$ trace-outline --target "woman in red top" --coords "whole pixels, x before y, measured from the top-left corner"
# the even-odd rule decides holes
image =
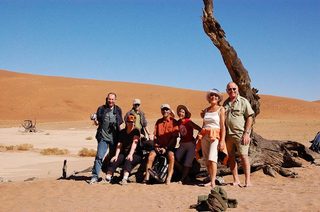
[[[176,150],[175,154],[176,162],[175,164],[177,168],[181,173],[182,171],[182,177],[180,181],[180,182],[185,183],[187,177],[192,166],[192,163],[195,156],[195,140],[193,134],[193,130],[195,129],[199,131],[201,130],[201,127],[196,124],[190,119],[191,115],[191,114],[187,107],[183,105],[179,105],[177,108],[177,113],[179,117],[180,118],[178,122],[180,134],[180,145],[178,149]]]

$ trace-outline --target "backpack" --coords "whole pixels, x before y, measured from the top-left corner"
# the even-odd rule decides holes
[[[202,195],[198,196],[198,203],[194,205],[192,205],[189,207],[195,209],[198,211],[210,211],[219,212],[226,211],[228,207],[229,208],[236,208],[238,203],[236,199],[228,199],[227,196],[227,192],[221,187],[217,186],[213,188],[209,194],[210,195]]]
[[[148,171],[153,178],[157,180],[157,181],[162,183],[165,182],[167,175],[168,165],[167,158],[163,155],[159,155],[157,156],[156,157],[154,163],[151,169],[148,170]]]
[[[141,149],[143,153],[144,154],[148,153],[152,150],[154,149],[154,141],[150,139],[148,139],[145,137],[141,137],[140,140],[139,144]]]
[[[311,143],[312,143],[310,147],[311,150],[316,152],[319,153],[320,153],[320,132],[317,133],[317,134]]]

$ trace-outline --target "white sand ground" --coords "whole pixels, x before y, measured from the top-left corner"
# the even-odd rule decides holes
[[[23,132],[23,128],[0,128],[0,145],[10,146],[8,145],[33,144],[33,149],[29,151],[9,151],[0,153],[0,159],[1,163],[0,170],[0,176],[8,180],[15,181],[24,180],[32,177],[43,178],[57,178],[61,176],[62,170],[62,165],[65,158],[68,162],[68,170],[69,174],[74,171],[78,171],[86,168],[92,165],[94,158],[92,157],[81,157],[77,156],[78,152],[83,148],[92,149],[96,150],[95,127],[89,127],[86,129],[80,129],[71,128],[63,130],[41,130],[36,133],[27,133]],[[52,148],[66,149],[70,152],[68,155],[58,156],[48,156],[40,154],[41,149]]]

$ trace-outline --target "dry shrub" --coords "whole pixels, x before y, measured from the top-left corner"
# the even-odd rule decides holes
[[[6,147],[7,146],[1,145],[0,146],[0,152],[5,152],[7,150]]]
[[[3,145],[0,145],[0,152],[11,151],[25,151],[29,150],[33,148],[33,145],[31,144],[22,144],[18,145],[11,145],[7,146]]]
[[[9,145],[11,146],[6,146],[6,150],[10,151],[11,149],[11,151],[16,150],[17,150],[17,145],[13,146],[15,145]]]
[[[95,157],[96,155],[96,150],[92,149],[90,149],[90,150],[86,148],[82,148],[79,152],[78,155],[82,157]]]
[[[87,140],[93,140],[93,138],[94,137],[90,136],[85,139]]]
[[[28,143],[24,144],[21,144],[17,146],[17,149],[21,151],[27,151],[33,148],[33,145],[31,144],[26,144]]]
[[[48,148],[41,150],[40,154],[41,153],[43,155],[65,155],[69,153],[70,152],[66,149],[52,148]]]

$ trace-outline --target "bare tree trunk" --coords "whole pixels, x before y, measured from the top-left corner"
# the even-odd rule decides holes
[[[284,176],[295,176],[295,174],[286,168],[303,166],[302,165],[298,158],[302,158],[307,161],[314,162],[319,159],[319,155],[311,151],[303,145],[297,142],[291,141],[271,141],[263,138],[254,132],[252,135],[252,141],[250,145],[250,163],[253,170],[263,169],[266,174],[273,176],[277,172]],[[204,4],[203,16],[202,18],[204,31],[219,50],[233,82],[237,84],[239,88],[240,95],[248,99],[254,111],[256,117],[260,112],[260,105],[259,100],[260,98],[257,94],[258,90],[254,88],[251,89],[251,81],[248,72],[244,67],[234,48],[229,43],[226,39],[224,31],[213,15],[213,0],[203,0]],[[230,170],[225,167],[219,167],[219,174],[230,174]]]
[[[228,70],[233,82],[235,82],[239,87],[240,95],[248,99],[254,111],[256,117],[260,112],[260,105],[259,101],[260,97],[257,94],[258,90],[254,88],[251,89],[251,80],[249,76],[248,72],[243,65],[235,50],[229,43],[226,39],[224,30],[223,30],[218,22],[213,15],[213,0],[204,0],[205,9],[203,11],[203,18],[202,16],[204,30],[213,43],[219,50],[222,56],[224,62]]]

